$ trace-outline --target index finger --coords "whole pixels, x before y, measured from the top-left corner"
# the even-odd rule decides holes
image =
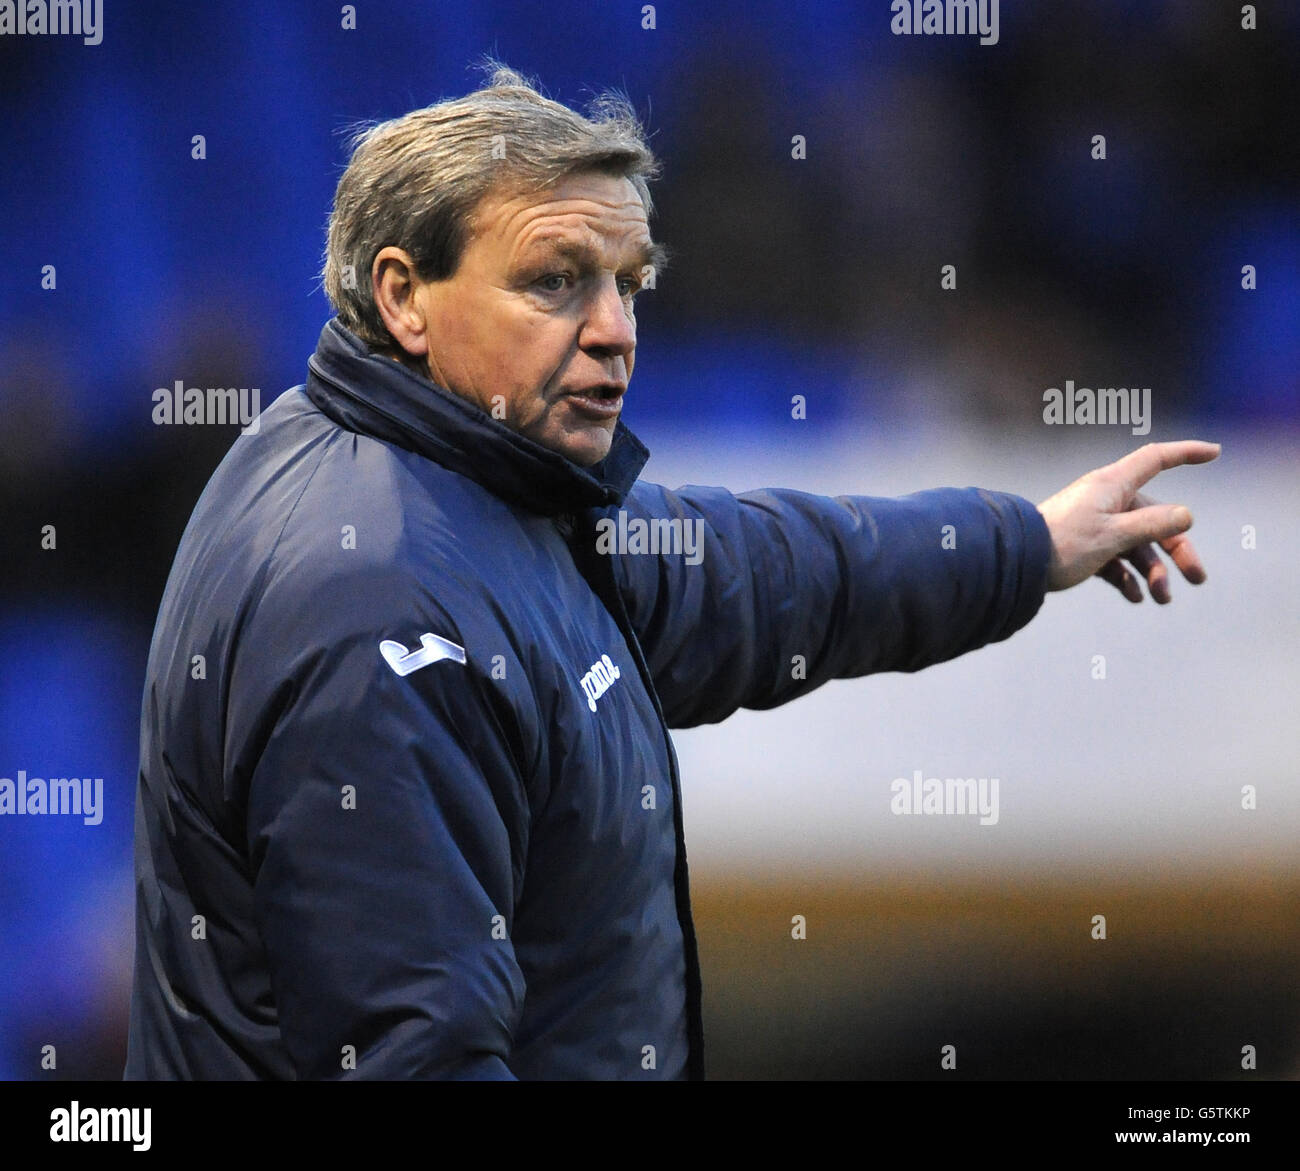
[[[1221,444],[1195,440],[1148,443],[1109,466],[1121,477],[1128,492],[1133,493],[1160,472],[1185,464],[1198,464],[1208,462],[1218,457],[1221,450]]]

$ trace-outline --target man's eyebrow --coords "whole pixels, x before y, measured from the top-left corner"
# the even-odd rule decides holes
[[[653,242],[644,245],[638,250],[639,267],[643,268],[650,265],[656,272],[661,271],[666,265],[668,261],[668,251],[661,243]]]
[[[581,265],[593,265],[597,258],[597,252],[587,243],[552,238],[540,241],[525,252],[525,262],[531,264],[554,258],[566,259]],[[666,248],[658,243],[641,243],[631,256],[631,266],[640,269],[651,265],[657,272],[667,263],[668,255]]]

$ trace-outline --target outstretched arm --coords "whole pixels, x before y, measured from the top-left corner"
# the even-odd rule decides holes
[[[633,551],[614,558],[614,569],[670,726],[681,727],[722,720],[740,707],[767,709],[793,700],[826,682],[881,671],[916,671],[1010,636],[1032,618],[1043,601],[1051,545],[1045,518],[1030,501],[1012,495],[975,489],[940,488],[894,499],[856,496],[824,497],[786,489],[768,489],[735,495],[721,488],[689,487],[674,491],[640,482],[622,505],[629,525],[674,522],[699,535],[691,556],[668,552],[646,556]]]
[[[1151,545],[1158,542],[1192,583],[1206,579],[1196,551],[1184,534],[1192,522],[1186,507],[1156,504],[1138,490],[1161,470],[1217,458],[1217,444],[1184,441],[1148,445],[1111,465],[1092,471],[1038,506],[1013,495],[970,489],[936,489],[897,499],[823,497],[772,489],[735,496],[721,489],[692,487],[673,492],[656,485],[639,483],[622,506],[634,521],[669,520],[698,528],[701,538],[696,558],[673,555],[615,557],[615,572],[672,727],[721,720],[740,707],[767,708],[788,702],[830,680],[880,671],[915,671],[1009,636],[1034,617],[1046,591],[1066,589],[1096,574],[1140,602],[1139,582],[1121,563],[1126,560],[1144,576],[1157,602],[1169,601],[1167,571]]]

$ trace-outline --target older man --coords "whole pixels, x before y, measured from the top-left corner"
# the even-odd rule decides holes
[[[182,541],[160,611],[145,684],[137,820],[138,942],[126,1076],[144,1078],[674,1078],[703,1076],[699,973],[691,919],[677,767],[668,730],[784,703],[831,680],[882,670],[916,670],[1007,637],[1034,616],[1045,594],[1099,573],[1137,601],[1142,598],[1121,554],[1167,599],[1159,541],[1189,579],[1202,579],[1185,510],[1149,504],[1138,489],[1162,467],[1214,458],[1212,444],[1154,444],[1077,482],[1039,507],[1010,494],[944,488],[896,500],[697,488],[674,491],[636,480],[648,454],[620,419],[636,351],[634,300],[662,258],[648,228],[655,163],[628,108],[609,99],[581,117],[503,69],[485,89],[378,126],[363,136],[337,188],[324,279],[339,316],[325,327],[305,385],[282,395],[215,472]]]

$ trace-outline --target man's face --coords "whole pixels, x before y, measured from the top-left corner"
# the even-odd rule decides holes
[[[433,382],[477,403],[516,431],[586,467],[607,455],[633,366],[636,340],[633,298],[654,255],[644,207],[631,181],[590,171],[568,177],[539,195],[489,196],[478,207],[473,235],[452,278],[417,285],[414,295],[427,325],[427,367]]]

